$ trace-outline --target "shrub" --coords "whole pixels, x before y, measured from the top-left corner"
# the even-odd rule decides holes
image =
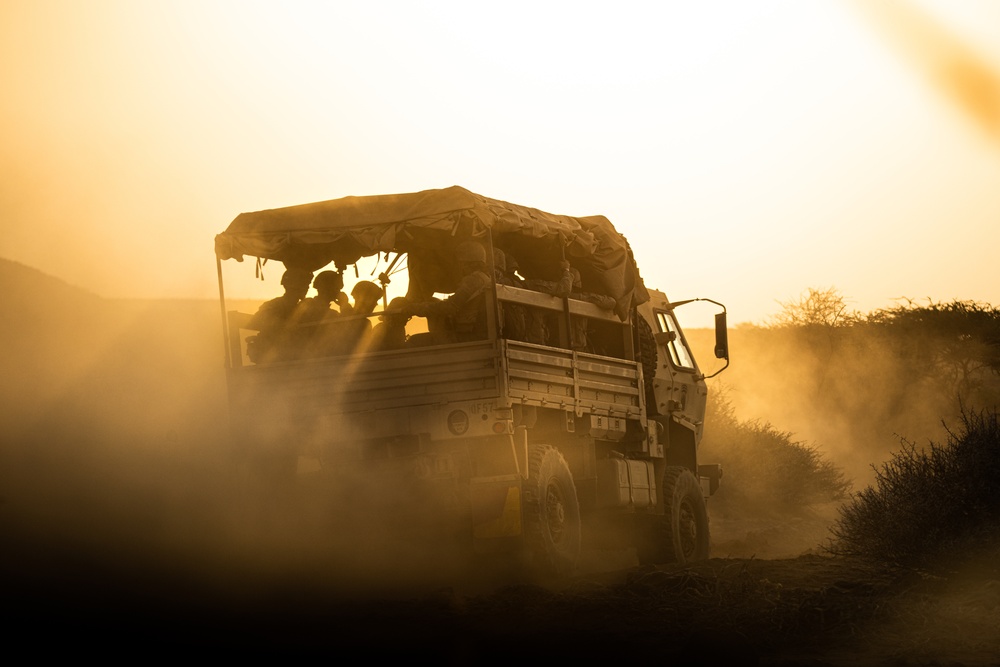
[[[902,439],[902,448],[877,470],[875,484],[856,494],[841,509],[839,519],[831,529],[833,538],[827,550],[835,554],[860,556],[901,565],[931,565],[966,548],[996,546],[1000,524],[1000,494],[996,494],[996,483],[1000,476],[1000,423],[995,409],[977,413],[961,412],[961,428],[957,434],[949,429],[945,445],[931,443],[926,449]]]
[[[801,509],[806,506],[844,499],[850,486],[839,467],[826,460],[818,448],[793,439],[792,434],[778,429],[769,423],[756,420],[740,421],[736,418],[732,406],[724,392],[712,398],[706,420],[706,434],[702,459],[722,462],[724,473],[723,484],[713,502],[731,512],[758,513],[769,510],[784,512]]]

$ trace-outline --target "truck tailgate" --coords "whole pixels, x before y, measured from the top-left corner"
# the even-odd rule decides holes
[[[279,396],[297,406],[299,414],[329,415],[441,403],[459,399],[493,398],[499,395],[498,367],[496,350],[492,342],[486,341],[443,347],[419,348],[351,357],[342,357],[246,367],[234,370],[231,382],[237,403],[253,411],[253,404],[264,404]]]

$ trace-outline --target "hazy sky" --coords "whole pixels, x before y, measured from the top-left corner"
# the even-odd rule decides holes
[[[568,215],[605,214],[630,239],[646,282],[677,299],[699,296],[726,302],[733,321],[760,321],[809,287],[836,287],[861,311],[892,304],[892,298],[975,299],[1000,304],[1000,282],[994,259],[1000,239],[1000,139],[934,82],[918,45],[902,43],[857,5],[846,0],[689,2],[503,2],[187,2],[2,0],[0,9],[0,257],[17,260],[108,297],[210,297],[217,293],[212,240],[238,213],[353,195],[405,192],[456,185],[492,197]],[[1000,73],[1000,1],[910,1],[991,68]],[[277,270],[261,290],[249,265],[234,265],[235,296],[275,295]]]

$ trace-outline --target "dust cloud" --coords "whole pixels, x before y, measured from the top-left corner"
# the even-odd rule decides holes
[[[316,460],[297,461],[298,485],[281,488],[251,474],[229,436],[219,305],[213,301],[127,301],[102,299],[13,262],[0,261],[0,286],[8,297],[0,317],[0,357],[5,373],[0,406],[0,569],[3,573],[6,631],[26,637],[45,627],[52,645],[39,651],[87,650],[126,655],[138,641],[159,656],[339,655],[349,650],[377,651],[381,657],[421,657],[461,664],[524,657],[602,656],[661,655],[664,646],[720,664],[751,663],[758,651],[783,652],[789,637],[810,647],[821,631],[827,646],[858,626],[854,614],[873,605],[871,592],[883,584],[866,570],[857,574],[859,597],[844,598],[845,572],[826,559],[797,560],[792,571],[807,574],[808,586],[778,586],[780,561],[708,561],[702,569],[637,568],[629,551],[584,551],[583,570],[591,575],[565,583],[565,592],[539,586],[495,562],[471,559],[436,511],[402,503],[407,490],[390,477],[376,486],[343,476],[333,485]],[[761,380],[796,357],[795,349],[756,350],[738,329],[732,339],[734,392],[760,392],[761,409],[785,405],[795,383],[816,377],[820,367],[806,366],[765,390]],[[783,527],[790,540],[782,548],[762,528],[760,544],[745,539],[746,522],[734,527],[712,517],[718,556],[795,555],[812,539],[811,526],[790,519]],[[799,610],[818,608],[847,621],[816,627]],[[809,428],[807,408],[787,406],[766,416],[778,423],[798,415]],[[801,435],[818,439],[826,434],[814,429]],[[255,304],[229,304],[251,313]]]
[[[295,488],[277,489],[248,472],[230,438],[219,306],[215,301],[127,301],[102,299],[18,264],[0,260],[0,286],[8,296],[0,320],[0,356],[5,373],[0,411],[0,561],[6,574],[5,597],[25,623],[63,617],[76,636],[104,622],[122,622],[135,631],[129,610],[148,623],[177,610],[258,611],[280,609],[297,595],[337,602],[342,610],[380,598],[432,594],[441,587],[464,585],[471,591],[496,584],[473,574],[472,562],[446,539],[428,540],[428,530],[442,530],[431,516],[390,510],[399,506],[391,485],[371,487],[342,483],[337,496],[321,471],[305,459]]]
[[[899,446],[901,437],[919,444],[944,440],[947,431],[943,422],[955,424],[960,411],[959,397],[948,384],[928,381],[931,368],[908,367],[890,352],[899,341],[873,333],[843,341],[830,329],[775,328],[742,325],[729,332],[732,361],[730,368],[710,384],[710,397],[724,396],[731,403],[739,419],[766,422],[790,434],[791,439],[815,446],[825,458],[844,470],[856,489],[874,481],[874,467],[883,464]],[[687,334],[699,359],[706,358],[702,349],[711,350],[711,331],[690,329]]]
[[[216,301],[105,300],[24,266],[0,261],[0,279],[9,299],[2,318],[0,349],[6,371],[0,413],[4,425],[0,453],[0,526],[31,553],[55,550],[120,564],[148,562],[152,567],[182,568],[212,582],[277,579],[296,572],[346,595],[459,585],[477,589],[497,582],[477,578],[481,563],[472,563],[437,510],[406,501],[407,486],[392,478],[376,485],[341,475],[334,483],[315,457],[299,459],[299,484],[284,490],[254,476],[230,434],[219,307]],[[757,415],[822,445],[824,453],[858,477],[892,448],[894,424],[874,424],[871,417],[853,424],[843,415],[862,414],[869,398],[858,387],[876,388],[877,357],[868,356],[851,383],[840,359],[837,374],[824,369],[829,362],[794,349],[793,343],[755,342],[751,331],[732,331],[733,366],[721,377],[734,386],[731,396],[741,415]],[[767,550],[759,544],[727,545],[730,555],[793,556],[813,548],[824,535],[800,520],[783,526],[784,539],[772,533]],[[852,409],[818,416],[804,403],[790,399],[809,395],[802,387],[816,382],[839,392],[837,401]],[[632,565],[627,555],[585,553],[585,568]],[[724,521],[714,525],[718,541],[732,542]],[[229,303],[229,307],[252,313],[257,303]],[[911,403],[906,419],[925,414]],[[300,433],[288,437],[322,440]],[[702,332],[689,332],[696,345]],[[698,358],[713,359],[710,348]]]
[[[726,474],[717,494],[711,498],[713,551],[716,556],[781,558],[823,552],[847,492],[860,490],[875,483],[877,470],[907,443],[922,447],[947,441],[949,428],[960,426],[963,409],[973,411],[993,406],[1000,397],[1000,384],[983,360],[989,357],[963,327],[973,318],[931,318],[931,314],[949,315],[944,309],[904,320],[892,327],[865,323],[850,327],[737,325],[729,334],[732,363],[725,373],[709,382],[709,404],[701,462],[721,463]],[[714,334],[705,328],[685,331],[699,361],[710,360]],[[731,408],[732,423],[715,412],[721,406]]]

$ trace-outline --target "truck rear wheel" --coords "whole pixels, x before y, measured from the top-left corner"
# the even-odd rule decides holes
[[[529,453],[529,474],[524,486],[524,528],[527,545],[532,563],[541,573],[559,575],[571,573],[576,566],[579,557],[581,542],[581,518],[579,504],[571,471],[561,453],[553,446],[538,444],[531,447]]]
[[[690,470],[681,466],[669,466],[664,470],[663,485],[664,514],[653,517],[643,528],[637,550],[637,556],[642,564],[674,562],[681,564],[707,559],[709,555],[709,527],[706,503],[698,480]]]

